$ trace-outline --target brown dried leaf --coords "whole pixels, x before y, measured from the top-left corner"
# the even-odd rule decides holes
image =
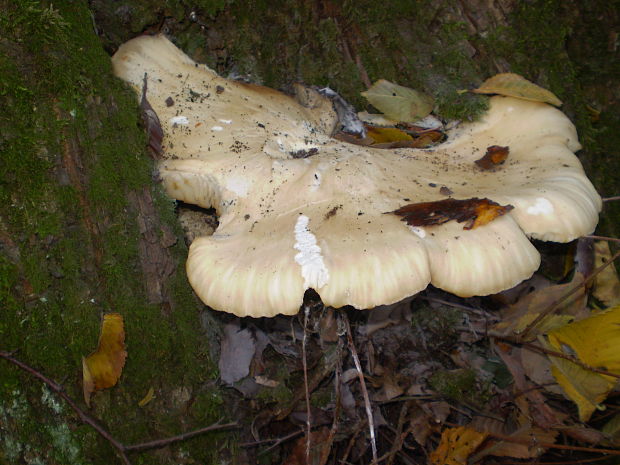
[[[85,358],[82,358],[83,372],[83,391],[86,404],[90,406],[90,400],[92,393],[96,390],[100,390],[114,386],[117,382],[124,366],[127,354],[124,343],[125,337],[123,318],[119,313],[110,313],[103,316],[100,336],[97,350]]]
[[[548,103],[557,106],[562,105],[562,101],[551,92],[537,85],[517,74],[511,73],[500,73],[486,80],[479,88],[472,90],[473,93],[490,94],[497,94],[532,101]]]
[[[390,213],[392,213],[402,217],[402,221],[406,221],[409,226],[427,226],[440,225],[452,220],[459,222],[457,223],[467,222],[462,229],[469,230],[482,226],[512,210],[513,206],[509,205],[503,206],[488,199],[470,198],[472,199],[447,199],[431,202],[425,202],[406,205]]]
[[[544,430],[540,428],[530,426],[521,428],[508,436],[516,442],[505,440],[496,440],[490,441],[485,449],[475,455],[478,460],[487,455],[510,457],[520,459],[526,459],[538,457],[546,450],[538,444],[542,443],[553,444],[558,433],[556,430]],[[525,444],[526,440],[530,444]]]
[[[526,295],[503,311],[501,321],[492,327],[492,335],[508,335],[521,333],[539,315],[541,311],[562,298],[570,291],[583,282],[584,278],[581,273],[576,272],[571,282],[569,283],[540,288]],[[576,317],[581,318],[587,316],[585,287],[582,287],[558,307],[555,312],[543,318],[531,332],[532,336],[540,334],[567,323]]]
[[[593,295],[600,301],[608,307],[614,306],[620,304],[620,280],[613,264],[607,267],[595,277],[593,288]],[[595,254],[595,267],[601,266],[612,258],[612,255],[607,241],[596,241],[594,246]]]
[[[490,170],[494,168],[498,165],[504,163],[508,156],[509,152],[509,146],[499,146],[495,145],[487,147],[487,151],[483,157],[473,162],[480,168],[484,170]]]
[[[311,432],[310,439],[309,460],[306,460],[307,456],[308,442],[307,434],[297,440],[291,453],[283,463],[283,465],[321,465],[325,463],[328,457],[331,444],[328,440],[329,438],[329,429],[324,427],[316,431]]]

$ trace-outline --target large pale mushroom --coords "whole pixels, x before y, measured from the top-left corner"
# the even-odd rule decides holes
[[[509,288],[530,276],[539,267],[540,256],[527,237],[564,243],[594,230],[602,203],[574,154],[580,147],[574,126],[563,113],[550,105],[504,97],[492,97],[488,113],[480,122],[464,124],[449,133],[448,141],[432,149],[376,149],[343,143],[330,137],[337,119],[328,101],[317,98],[313,108],[302,106],[293,99],[274,90],[224,79],[204,65],[196,64],[163,36],[142,36],[123,45],[113,57],[114,72],[141,92],[145,73],[148,80],[147,98],[162,123],[164,159],[159,162],[159,174],[171,198],[217,210],[220,225],[212,236],[198,238],[191,244],[186,274],[196,292],[209,307],[241,316],[268,316],[297,313],[307,288],[315,289],[325,304],[336,307],[350,305],[362,309],[392,303],[423,290],[429,283],[460,296],[485,295]],[[485,198],[515,208],[487,224],[468,230],[454,220],[440,225],[410,227],[392,212],[407,204],[445,200],[447,191],[453,199]],[[493,145],[509,147],[510,154],[505,163],[487,171],[474,164]]]

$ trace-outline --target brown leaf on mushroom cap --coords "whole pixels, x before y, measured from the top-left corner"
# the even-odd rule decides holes
[[[315,289],[326,306],[368,308],[396,302],[423,290],[429,283],[460,296],[485,295],[512,287],[533,274],[539,265],[540,257],[528,238],[566,242],[594,230],[602,203],[574,154],[580,147],[574,125],[562,112],[549,105],[506,97],[491,97],[489,109],[480,121],[462,124],[446,132],[447,141],[430,149],[406,148],[386,149],[348,144],[332,137],[337,121],[329,99],[319,100],[310,108],[275,90],[224,79],[205,66],[194,62],[163,37],[141,36],[121,46],[113,58],[114,73],[140,90],[145,71],[149,76],[149,100],[162,123],[164,159],[157,164],[162,184],[172,198],[207,208],[214,207],[220,223],[212,236],[198,237],[192,242],[186,268],[189,281],[199,297],[212,308],[242,316],[268,316],[298,313],[306,289]],[[510,212],[478,227],[493,216],[494,208],[482,208],[466,220],[473,229],[464,231],[462,225],[452,220],[423,231],[424,227],[409,228],[394,215],[383,214],[409,203],[434,202],[444,198],[439,186],[448,186],[456,199],[489,198],[498,204],[515,206]],[[491,145],[511,146],[510,161],[499,170],[486,171],[475,168],[474,160]],[[169,108],[164,101],[171,96],[175,103]],[[313,156],[295,158],[299,153]]]
[[[487,224],[496,218],[505,214],[514,208],[510,205],[503,206],[488,199],[470,198],[472,199],[446,199],[433,202],[426,202],[406,205],[392,212],[402,218],[408,225],[417,227],[422,226],[429,226],[440,225],[453,220],[459,223],[467,222],[462,229],[469,230]]]
[[[498,165],[503,163],[507,159],[509,152],[509,146],[500,146],[495,145],[487,147],[487,151],[483,157],[473,162],[480,168],[484,170],[490,170]]]

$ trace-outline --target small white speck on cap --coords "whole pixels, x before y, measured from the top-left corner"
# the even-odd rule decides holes
[[[211,129],[213,131],[222,131],[224,127],[220,126],[215,125],[217,126],[212,126]]]
[[[173,117],[169,120],[172,125],[189,125],[189,119],[185,116],[176,116],[174,117]]]
[[[424,238],[426,237],[426,233],[424,229],[420,227],[412,226],[408,226],[411,231],[419,237],[423,239]]]
[[[231,124],[232,122],[232,120],[224,119],[219,119],[218,121],[224,124]]]

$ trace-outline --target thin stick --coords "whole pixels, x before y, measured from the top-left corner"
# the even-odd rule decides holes
[[[441,299],[433,297],[423,296],[418,296],[422,299],[430,302],[434,302],[449,306],[456,308],[462,309],[467,311],[479,313],[481,311],[478,309],[457,303],[448,301]]]
[[[308,383],[307,361],[306,350],[307,333],[308,329],[307,329],[310,307],[305,304],[304,313],[304,323],[302,345],[302,357],[305,393],[305,397],[307,413],[306,418],[306,425],[307,431],[306,436],[306,463],[310,464],[311,433],[311,421],[310,398]]]
[[[614,449],[592,448],[580,446],[574,446],[550,443],[536,442],[535,443],[531,440],[513,437],[493,432],[488,432],[489,436],[508,442],[531,446],[535,444],[537,447],[541,447],[549,449],[554,449],[578,451],[595,453],[599,453],[620,456],[620,450]]]
[[[602,198],[602,200],[603,202],[616,201],[620,200],[620,196],[611,196],[613,197]]]
[[[127,452],[135,452],[161,448],[174,443],[184,441],[207,432],[238,428],[239,427],[238,423],[234,422],[222,424],[218,421],[215,424],[185,433],[175,436],[157,440],[125,446],[124,450]]]
[[[588,235],[583,237],[597,240],[611,241],[616,242],[620,242],[620,239],[616,238],[608,237],[604,236],[592,235]]]
[[[325,464],[327,461],[330,453],[332,449],[335,435],[338,429],[338,423],[340,415],[341,405],[341,386],[342,364],[342,349],[343,343],[342,338],[338,338],[338,343],[337,348],[339,356],[338,357],[338,362],[336,367],[334,376],[335,390],[335,406],[334,408],[332,425],[327,440],[327,447],[324,447],[321,456],[320,464]]]
[[[525,339],[528,333],[544,318],[553,311],[561,304],[578,291],[618,258],[620,254],[619,250],[610,260],[598,267],[581,283],[576,286],[560,298],[555,300],[541,311],[537,317],[531,322],[519,336],[519,340]]]
[[[364,400],[368,420],[369,432],[371,441],[371,445],[373,457],[373,463],[376,463],[378,458],[372,410],[369,397],[364,378],[364,376],[359,358],[352,337],[349,321],[346,313],[341,312],[342,317],[345,324],[347,339],[351,353],[353,359],[356,367]]]
[[[243,448],[250,448],[259,446],[265,444],[270,443],[274,443],[270,448],[277,446],[284,442],[294,438],[303,434],[305,430],[301,429],[288,435],[281,438],[270,439],[266,439],[252,442],[244,443],[238,445]],[[266,453],[269,449],[265,450],[260,453]]]
[[[411,401],[406,401],[401,407],[400,411],[394,440],[388,453],[386,459],[386,465],[393,465],[394,460],[397,453],[402,449],[402,445],[404,441],[406,434],[403,433],[403,430],[407,414],[411,405]]]
[[[549,462],[541,462],[537,461],[535,465],[563,465],[584,464],[588,465],[594,462],[608,460],[611,458],[604,456],[592,458],[557,462],[559,461]],[[501,465],[524,465],[524,461],[503,461]]]
[[[507,337],[495,337],[495,339],[514,344],[521,344],[524,348],[567,360],[578,365],[586,370],[608,376],[615,378],[620,379],[620,375],[606,370],[590,366],[584,363],[578,359],[572,356],[536,345],[528,342],[515,340],[515,339]]]

